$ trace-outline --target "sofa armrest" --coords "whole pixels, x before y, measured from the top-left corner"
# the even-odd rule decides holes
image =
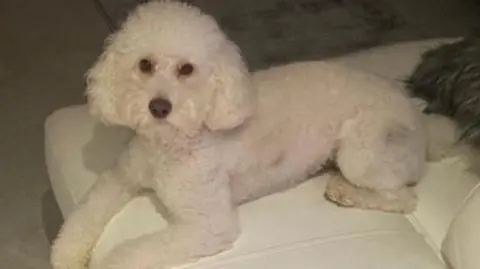
[[[85,105],[78,105],[57,110],[47,118],[45,125],[45,159],[53,191],[63,216],[66,217],[75,207],[95,182],[99,174],[112,165],[116,158],[123,150],[133,134],[131,130],[118,127],[107,127],[95,121],[89,114]]]

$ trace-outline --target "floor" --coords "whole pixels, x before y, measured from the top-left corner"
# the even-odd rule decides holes
[[[0,5],[0,119],[4,126],[0,136],[0,268],[19,269],[43,269],[50,268],[48,263],[49,245],[61,220],[50,190],[43,157],[43,124],[45,117],[57,108],[83,102],[83,74],[99,53],[104,38],[108,33],[107,26],[95,8],[93,1],[61,0],[25,1],[3,0]],[[461,0],[406,0],[402,1],[386,0],[395,3],[396,8],[407,15],[421,27],[427,29],[447,29],[452,33],[463,33],[472,27],[472,13],[460,4]]]
[[[54,109],[83,101],[83,73],[100,51],[102,40],[109,31],[95,9],[91,1],[66,0],[20,1],[8,0],[0,2],[0,120],[3,126],[0,138],[0,268],[11,269],[45,269],[50,268],[48,261],[49,245],[48,241],[56,227],[51,227],[52,223],[56,223],[55,204],[49,191],[49,184],[43,159],[43,121]]]

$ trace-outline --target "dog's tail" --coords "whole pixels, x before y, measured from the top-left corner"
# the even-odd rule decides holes
[[[478,148],[474,147],[460,139],[463,133],[458,127],[456,122],[444,116],[436,114],[422,114],[423,120],[426,127],[427,135],[427,155],[428,161],[433,162],[439,161],[443,159],[457,156],[467,163],[468,167],[475,168],[476,172],[480,172],[480,151]]]

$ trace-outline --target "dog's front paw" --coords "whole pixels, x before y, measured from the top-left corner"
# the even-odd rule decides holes
[[[91,248],[88,243],[82,240],[76,240],[68,239],[68,236],[60,235],[54,243],[51,254],[51,264],[54,269],[85,269],[89,267],[90,258],[91,252]]]
[[[52,249],[51,261],[52,267],[54,269],[85,269],[89,267],[90,255],[87,253],[81,253],[73,251],[71,252],[67,245],[65,249]]]
[[[356,203],[355,199],[354,199],[349,191],[347,191],[347,186],[337,178],[333,178],[328,182],[325,193],[325,198],[331,202],[343,207],[354,207]]]
[[[374,210],[395,213],[407,214],[412,212],[416,209],[417,201],[417,197],[411,187],[393,191],[378,192],[368,189],[362,188],[355,186],[340,176],[334,176],[329,182],[326,189],[325,194],[326,199],[342,207],[351,207],[369,210]]]

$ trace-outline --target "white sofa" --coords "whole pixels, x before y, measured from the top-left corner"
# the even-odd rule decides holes
[[[242,232],[233,249],[213,257],[206,258],[194,264],[186,265],[180,268],[205,269],[221,268],[234,269],[263,269],[267,268],[286,269],[435,269],[439,268],[480,269],[480,228],[480,202],[479,177],[468,171],[466,164],[458,157],[452,157],[429,165],[428,174],[418,187],[420,202],[417,211],[410,215],[402,215],[340,208],[326,201],[323,197],[325,179],[320,177],[291,190],[264,198],[239,208]],[[111,165],[132,135],[131,131],[120,128],[106,128],[93,121],[89,116],[84,105],[62,108],[54,113],[46,120],[46,159],[52,186],[58,203],[64,216],[68,216],[95,181],[99,173]],[[93,254],[92,267],[114,246],[129,238],[164,228],[165,222],[156,210],[155,203],[148,197],[139,197],[127,205],[108,225]],[[393,80],[400,79],[411,71],[424,50],[445,40],[425,40],[376,48],[340,58],[338,60],[382,75]]]

